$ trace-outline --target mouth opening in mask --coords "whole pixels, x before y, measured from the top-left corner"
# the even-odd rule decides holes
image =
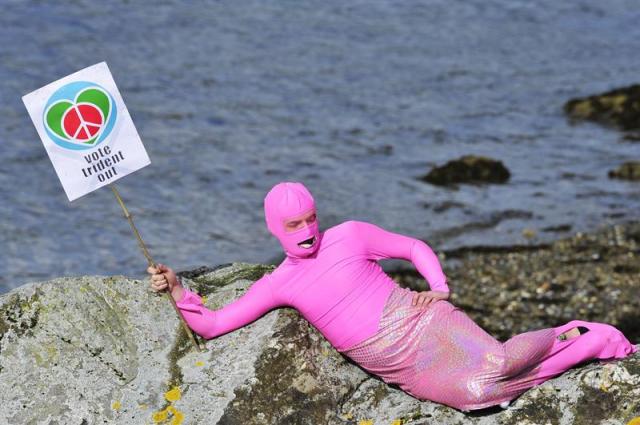
[[[299,246],[306,249],[310,248],[315,244],[316,240],[315,236],[312,237],[297,244]]]

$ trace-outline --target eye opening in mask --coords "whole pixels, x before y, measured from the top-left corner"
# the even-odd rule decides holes
[[[297,216],[291,217],[283,220],[285,232],[293,232],[302,228],[305,227],[305,222],[309,224],[309,225],[313,223],[317,220],[317,216],[315,208]]]

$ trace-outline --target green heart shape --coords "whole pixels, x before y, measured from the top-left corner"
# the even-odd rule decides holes
[[[62,126],[62,119],[67,110],[74,106],[70,101],[61,101],[51,106],[46,116],[46,121],[49,127],[55,134],[64,139],[68,140],[67,136],[64,132]]]
[[[75,100],[75,103],[79,103],[84,102],[92,104],[99,108],[103,114],[105,125],[109,119],[110,105],[111,103],[109,98],[103,91],[93,88],[88,88],[78,93]]]
[[[56,135],[65,140],[69,140],[63,129],[63,117],[68,110],[79,103],[88,103],[93,105],[100,109],[103,115],[103,125],[107,124],[110,114],[110,110],[111,102],[108,96],[102,91],[98,89],[90,87],[79,92],[73,102],[66,100],[62,100],[52,105],[46,115],[46,121],[49,127]],[[92,144],[100,133],[98,133],[94,138],[84,143]]]

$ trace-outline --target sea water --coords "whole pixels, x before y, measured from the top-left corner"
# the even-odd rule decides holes
[[[607,172],[628,160],[639,159],[640,145],[622,138],[619,132],[590,123],[571,125],[561,111],[566,100],[640,82],[640,9],[634,0],[565,2],[508,0],[332,2],[201,2],[196,5],[175,0],[159,2],[71,2],[5,1],[0,14],[0,287],[1,293],[24,283],[66,276],[94,274],[145,277],[146,261],[111,190],[104,188],[69,203],[20,97],[59,78],[103,60],[108,63],[150,157],[152,164],[115,182],[153,258],[178,270],[237,261],[273,263],[283,252],[265,225],[262,204],[267,191],[279,181],[302,181],[316,198],[320,230],[351,219],[373,222],[389,230],[423,239],[437,251],[462,246],[538,243],[608,224],[637,218],[640,202],[638,183],[608,179]],[[507,184],[437,187],[418,180],[432,168],[466,154],[484,155],[502,161],[512,174]]]

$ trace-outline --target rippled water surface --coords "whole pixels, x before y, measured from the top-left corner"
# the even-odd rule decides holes
[[[103,60],[108,63],[153,163],[116,183],[154,259],[179,269],[237,261],[275,262],[281,254],[280,245],[265,228],[261,202],[269,189],[279,181],[303,181],[316,197],[321,230],[351,218],[373,222],[389,230],[422,238],[437,250],[467,245],[538,243],[607,223],[637,218],[640,190],[637,183],[608,179],[607,172],[624,161],[640,157],[640,144],[624,141],[618,132],[591,124],[569,125],[561,109],[567,99],[640,82],[640,8],[636,1],[531,2],[514,0],[369,2],[215,2],[197,6],[174,2],[57,2],[27,1],[3,2],[0,18],[0,271],[0,293],[30,281],[85,274],[145,276],[146,262],[112,192],[106,186],[70,204],[22,103],[21,96],[63,76]],[[464,154],[486,155],[502,161],[512,173],[508,184],[443,188],[416,180],[432,168]],[[521,231],[534,228],[537,237],[527,240]]]

